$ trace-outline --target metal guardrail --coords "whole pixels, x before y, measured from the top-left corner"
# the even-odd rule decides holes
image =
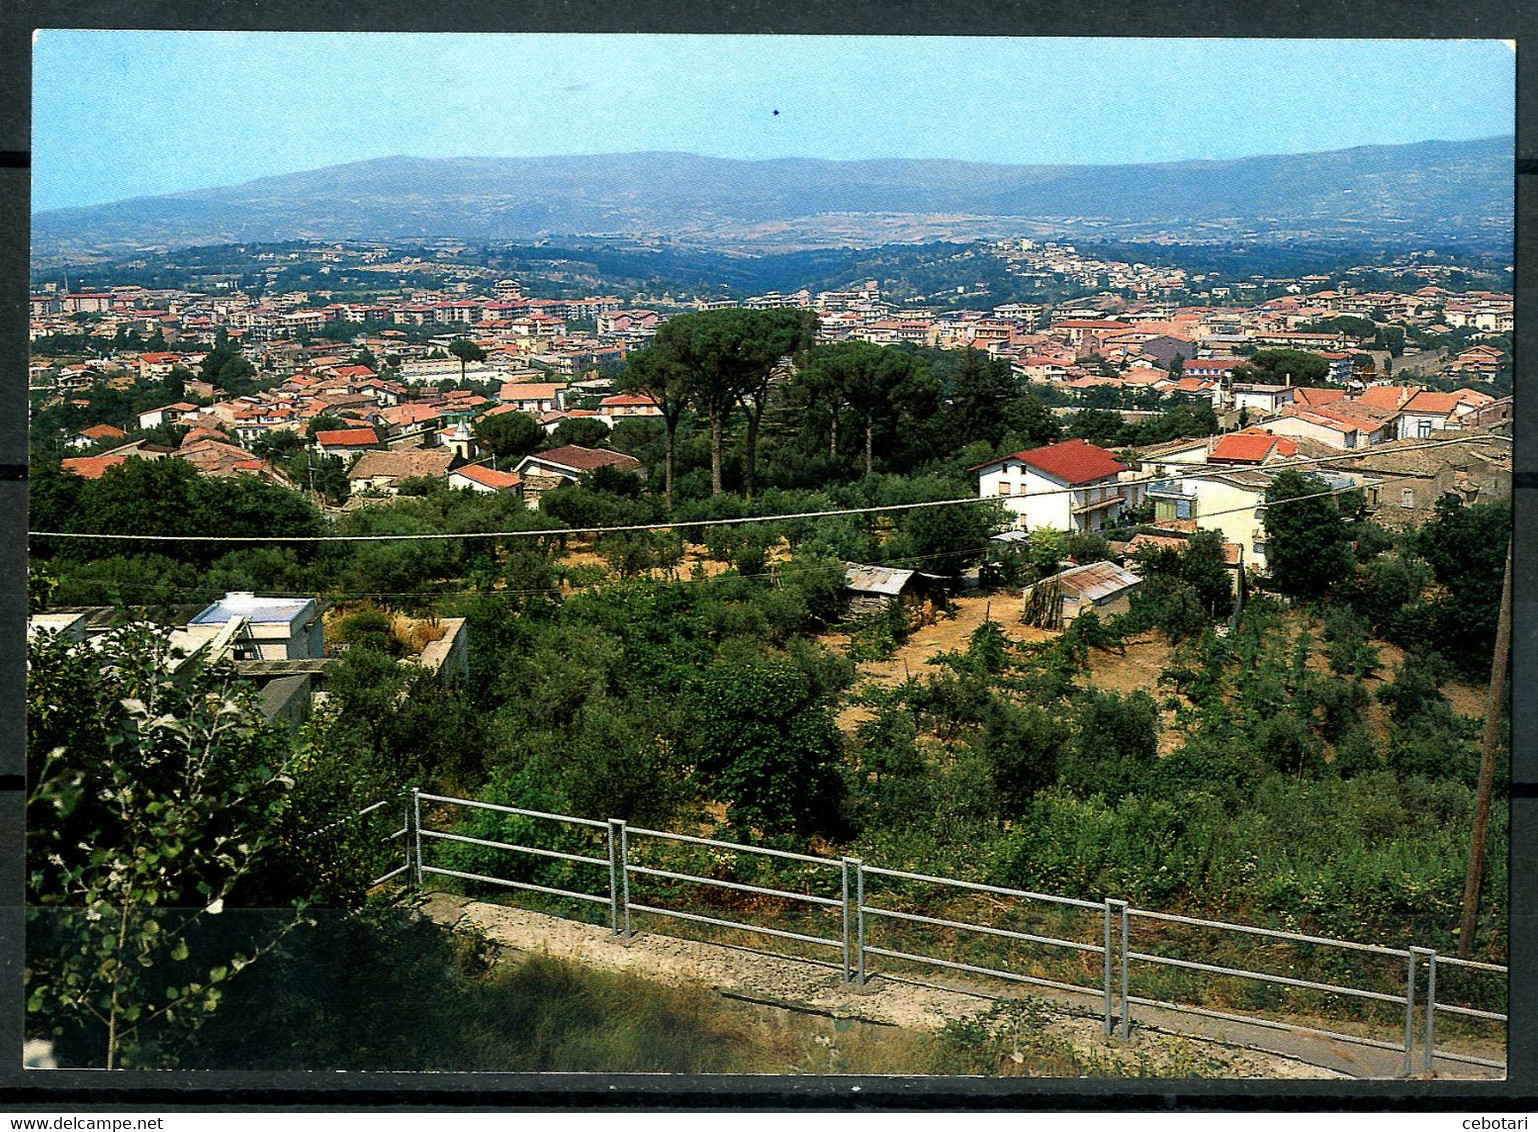
[[[404,861],[372,882],[377,886],[408,872],[419,889],[427,875],[445,876],[607,906],[610,931],[627,939],[634,935],[633,912],[837,949],[841,981],[863,986],[870,975],[869,956],[976,974],[1008,982],[1042,986],[1098,999],[1104,1034],[1130,1034],[1133,1006],[1180,1012],[1228,1022],[1321,1037],[1403,1053],[1403,1074],[1414,1072],[1418,1046],[1422,1070],[1431,1071],[1437,1059],[1504,1071],[1506,1062],[1437,1049],[1437,1018],[1443,1015],[1509,1024],[1508,1014],[1437,1000],[1437,972],[1440,967],[1506,976],[1507,966],[1456,958],[1422,947],[1398,948],[1134,908],[1122,899],[1086,900],[872,866],[855,857],[828,858],[633,826],[621,819],[601,821],[410,790],[403,794],[404,824],[380,840],[404,842]],[[1404,1038],[1394,1042],[1250,1014],[1227,1012],[1133,993],[1133,964],[1298,989],[1404,1008]],[[1133,924],[1137,919],[1376,956],[1404,965],[1403,992],[1393,993],[1181,958],[1131,947]],[[884,919],[1099,957],[1099,978],[1094,986],[874,945],[867,940],[868,924]],[[882,907],[867,900],[866,879],[902,881],[946,891],[992,895],[1019,903],[1094,913],[1101,929],[1095,943]],[[631,878],[647,878],[780,899],[838,913],[839,935],[833,938],[644,903],[632,898]],[[632,855],[632,839],[684,845],[798,863],[832,884],[836,870],[837,898],[640,864]],[[602,833],[602,857],[511,843],[423,827],[422,802],[505,814]],[[470,845],[590,867],[607,873],[607,892],[586,892],[427,864],[423,840]],[[1423,1029],[1417,1041],[1416,998],[1424,969]],[[383,800],[359,812],[361,818],[389,807]]]

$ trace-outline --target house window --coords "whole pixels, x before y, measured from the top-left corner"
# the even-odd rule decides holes
[[[998,494],[1001,496],[1009,496],[1013,494],[1013,484],[1008,481],[1000,481],[998,487]]]
[[[1405,488],[1401,490],[1400,507],[1408,509],[1415,507],[1414,493],[1412,488]]]

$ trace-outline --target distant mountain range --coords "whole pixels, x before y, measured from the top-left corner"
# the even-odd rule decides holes
[[[1509,245],[1512,225],[1513,139],[1505,138],[1363,147],[1322,153],[1119,166],[1006,166],[943,160],[836,161],[813,159],[742,161],[675,153],[436,159],[391,157],[272,177],[234,186],[42,212],[33,217],[34,261],[126,254],[139,249],[295,239],[523,241],[585,237],[676,243],[755,252],[810,247],[865,246],[913,240],[1072,235],[1135,239],[1334,239],[1401,244],[1425,241]]]

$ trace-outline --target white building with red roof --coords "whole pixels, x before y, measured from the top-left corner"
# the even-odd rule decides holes
[[[89,448],[92,444],[105,440],[120,440],[127,434],[123,430],[109,424],[102,423],[88,427],[70,437],[65,443],[72,448]]]
[[[1283,436],[1277,436],[1258,428],[1250,428],[1222,436],[1214,445],[1208,455],[1207,463],[1228,466],[1257,466],[1297,455],[1297,445],[1294,440]]]
[[[606,449],[592,449],[574,445],[567,445],[525,457],[513,471],[522,479],[524,500],[530,508],[537,508],[542,494],[563,484],[577,482],[583,474],[594,472],[603,467],[611,467],[622,472],[641,472],[641,462],[633,456]]]
[[[999,499],[1016,517],[1017,525],[1026,529],[1043,527],[1068,531],[1098,530],[1114,524],[1126,508],[1139,505],[1144,482],[1110,452],[1079,438],[1000,457],[970,469],[979,475],[979,497]]]
[[[1417,393],[1404,403],[1398,421],[1398,439],[1423,438],[1430,436],[1432,432],[1461,427],[1460,418],[1480,403],[1478,398],[1494,399],[1473,391],[1460,391],[1447,393],[1424,390]]]
[[[599,403],[598,417],[605,419],[612,426],[614,420],[626,417],[662,417],[662,409],[655,399],[646,393],[617,393],[604,398]]]
[[[449,488],[482,492],[518,491],[522,483],[521,477],[515,473],[502,471],[481,465],[473,464],[461,467],[450,473],[447,480]]]
[[[315,434],[314,447],[324,454],[331,455],[349,456],[378,448],[380,444],[379,438],[373,428],[352,428],[348,429],[318,430]]]

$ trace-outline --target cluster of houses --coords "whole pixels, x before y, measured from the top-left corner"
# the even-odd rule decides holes
[[[169,423],[187,428],[176,447],[140,438],[129,440],[125,430],[107,422],[87,427],[65,441],[72,447],[92,450],[92,454],[65,458],[63,467],[88,479],[130,458],[182,458],[210,477],[249,475],[297,491],[309,486],[293,483],[280,467],[245,447],[258,437],[287,433],[306,437],[316,452],[348,461],[347,479],[360,500],[393,494],[401,481],[425,478],[444,480],[451,487],[484,492],[514,492],[536,507],[541,492],[602,465],[638,471],[639,461],[621,453],[568,445],[526,458],[513,467],[498,467],[481,452],[473,428],[478,422],[510,411],[528,414],[551,433],[566,420],[593,420],[610,427],[622,419],[660,415],[657,405],[643,394],[603,393],[605,383],[549,383],[533,370],[517,373],[491,398],[462,389],[408,388],[404,383],[378,376],[366,366],[322,358],[265,392],[207,402],[180,401],[142,412],[132,424],[142,430]],[[596,408],[568,408],[568,398],[580,394],[595,402]],[[317,422],[338,427],[312,427]]]
[[[208,605],[156,609],[154,618],[167,644],[165,669],[173,677],[216,662],[231,662],[236,676],[255,685],[258,706],[264,718],[298,728],[324,698],[327,672],[341,657],[342,648],[327,648],[323,620],[327,610],[314,597],[260,596],[250,592],[230,592]],[[425,623],[406,618],[418,643],[401,660],[432,673],[445,685],[461,681],[468,675],[469,654],[464,618],[442,618]],[[114,607],[104,606],[55,610],[29,615],[28,640],[39,634],[54,635],[73,645],[97,647],[117,625],[121,614]]]
[[[1288,293],[1242,306],[1223,287],[1202,292],[1215,302],[1205,306],[1191,302],[1193,279],[1180,269],[1086,258],[1069,245],[1001,241],[991,251],[1016,274],[1120,290],[1048,308],[1018,301],[983,310],[904,307],[886,300],[874,279],[837,290],[674,302],[667,294],[652,306],[634,307],[613,295],[551,300],[526,297],[514,280],[458,282],[439,290],[408,289],[358,301],[327,301],[327,292],[292,292],[255,298],[232,288],[215,294],[131,286],[72,292],[49,285],[31,296],[31,336],[85,332],[106,340],[127,329],[165,339],[166,350],[137,358],[137,368],[147,374],[193,359],[222,334],[253,356],[261,355],[281,373],[305,362],[302,337],[338,323],[372,328],[354,343],[396,361],[396,374],[408,385],[461,374],[462,364],[441,352],[456,337],[473,340],[485,357],[471,364],[477,376],[495,377],[530,367],[554,378],[574,378],[594,367],[623,360],[628,350],[647,341],[670,314],[679,310],[796,307],[817,313],[823,339],[981,349],[1007,360],[1019,377],[1084,390],[1110,385],[1197,397],[1216,396],[1211,374],[1190,365],[1194,359],[1233,360],[1239,348],[1288,347],[1310,350],[1330,360],[1333,384],[1351,381],[1366,341],[1321,326],[1342,315],[1440,332],[1468,329],[1475,337],[1509,334],[1514,326],[1513,296],[1500,292],[1453,290],[1431,282],[1409,293],[1363,290],[1353,285],[1350,274],[1263,281]],[[1439,363],[1441,369],[1474,381],[1489,378],[1506,362],[1498,348],[1479,344]],[[72,372],[42,365],[34,376],[63,390],[91,376],[82,363]],[[343,250],[311,249],[315,255],[346,258]],[[1187,363],[1182,374],[1171,371],[1177,356]],[[438,331],[424,341],[419,328]]]
[[[1510,496],[1512,478],[1510,403],[1456,394],[1432,394],[1410,387],[1379,385],[1352,399],[1339,390],[1290,389],[1304,399],[1322,394],[1324,407],[1334,406],[1322,439],[1310,434],[1312,413],[1290,412],[1292,400],[1245,429],[1210,437],[1190,438],[1114,453],[1079,438],[1002,456],[975,467],[981,498],[998,499],[1015,518],[1015,528],[999,537],[1006,542],[1028,536],[1029,530],[1098,531],[1124,526],[1127,514],[1137,512],[1157,533],[1139,539],[1172,540],[1176,547],[1202,529],[1220,533],[1229,567],[1267,572],[1266,495],[1277,474],[1290,467],[1319,478],[1331,491],[1361,490],[1368,514],[1390,529],[1417,526],[1431,518],[1438,500],[1449,495],[1467,504]],[[1038,592],[1027,592],[1027,608],[1060,625],[1082,608],[1105,607],[1125,598],[1140,580],[1123,566],[1087,563],[1052,580],[1054,600],[1043,605]]]

